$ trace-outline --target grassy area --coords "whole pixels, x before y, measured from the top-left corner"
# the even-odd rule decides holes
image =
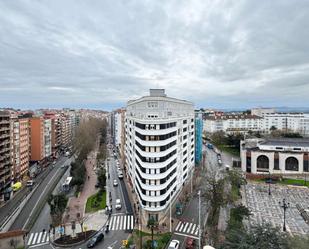
[[[231,198],[233,202],[237,201],[240,197],[240,192],[238,187],[234,185],[232,185],[231,192]]]
[[[284,179],[281,181],[277,181],[277,183],[279,183],[289,185],[294,185],[305,186],[309,187],[309,178],[306,182],[306,183],[305,185],[305,181],[301,179],[290,179],[286,178],[288,179]]]
[[[309,187],[309,178],[306,182],[306,183],[305,185],[305,180],[301,179],[296,179],[284,178],[282,181],[278,180],[274,182],[278,184],[290,185],[305,186]],[[265,179],[255,179],[257,180],[251,179],[254,181],[261,182],[265,183]],[[267,178],[267,176],[264,177]]]
[[[85,212],[88,213],[93,212],[97,212],[95,211],[101,210],[106,208],[106,194],[105,190],[104,192],[99,191],[98,193],[91,196],[87,199],[86,208]]]
[[[156,240],[158,244],[159,245],[155,248],[158,249],[162,249],[166,248],[168,242],[170,241],[171,237],[171,233],[167,233],[157,234],[155,231],[154,233],[154,240]],[[148,249],[148,248],[150,249],[151,247],[151,234],[149,233],[142,232],[143,248]],[[134,230],[133,235],[133,240],[135,243],[135,244],[139,245],[140,233],[140,231],[138,230]]]
[[[235,156],[240,157],[240,152],[237,148],[233,147],[227,147],[227,145],[222,145],[223,144],[219,145],[216,145],[218,148],[220,150]]]

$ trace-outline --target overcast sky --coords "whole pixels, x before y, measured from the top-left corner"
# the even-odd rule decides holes
[[[165,88],[169,96],[193,101],[197,107],[233,108],[259,106],[309,106],[309,1],[305,0],[253,0],[249,1],[179,0],[170,1],[148,0],[133,1],[127,0],[96,1],[64,0],[34,0],[28,1],[0,0],[0,107],[38,108],[43,107],[83,107],[109,109],[124,106],[127,100],[146,95],[149,88]]]

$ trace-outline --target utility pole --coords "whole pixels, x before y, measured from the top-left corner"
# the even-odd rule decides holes
[[[201,249],[201,192],[199,189],[198,194],[199,199],[198,210],[198,214],[199,222],[198,220],[199,224],[199,235],[198,233],[199,239],[199,244],[198,248]]]
[[[171,209],[172,203],[172,190],[170,193],[170,204],[169,208],[170,216],[170,234],[172,231],[172,210],[171,212],[172,207]]]
[[[269,182],[269,186],[268,193],[270,197],[271,194],[271,189],[270,185],[272,180],[271,177],[270,170],[269,173],[269,177],[268,182],[269,180],[268,184]]]

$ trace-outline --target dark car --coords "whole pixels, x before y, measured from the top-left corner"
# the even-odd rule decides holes
[[[104,239],[104,237],[103,233],[99,233],[97,234],[90,240],[89,241],[87,245],[88,248],[92,248],[94,247],[100,242]]]

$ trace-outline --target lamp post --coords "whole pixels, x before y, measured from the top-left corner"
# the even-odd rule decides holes
[[[271,194],[271,186],[270,188],[271,184],[270,186],[272,180],[271,177],[270,171],[267,173],[269,173],[268,184],[269,182],[269,187],[268,191],[269,197]]]
[[[172,203],[172,190],[170,193],[170,199],[169,212],[170,218],[169,216],[170,220],[169,218],[170,222],[170,233],[172,233],[172,210],[171,212],[172,207],[171,209]]]
[[[198,210],[198,214],[199,222],[198,220],[199,224],[199,235],[198,233],[199,239],[199,243],[198,241],[199,245],[198,248],[201,249],[201,192],[199,189],[198,194],[199,199]]]
[[[283,198],[282,204],[280,201],[279,203],[283,209],[284,210],[283,225],[283,230],[285,233],[286,229],[286,210],[290,207],[290,203],[287,203],[285,198]]]

